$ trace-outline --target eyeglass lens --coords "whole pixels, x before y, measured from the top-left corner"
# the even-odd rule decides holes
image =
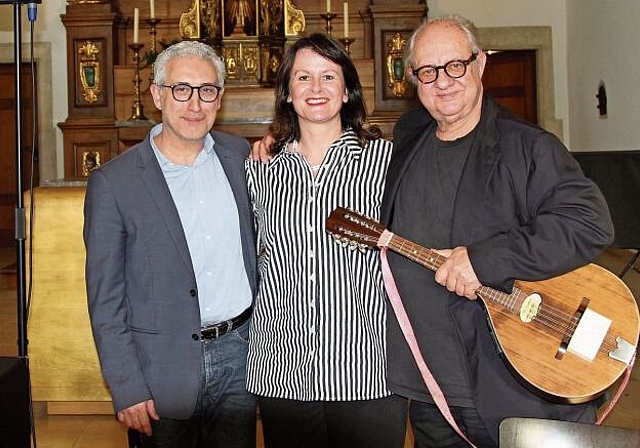
[[[217,98],[221,89],[213,84],[204,84],[200,86],[192,86],[188,84],[176,84],[172,86],[164,86],[171,88],[173,97],[176,101],[185,102],[191,99],[194,90],[197,90],[199,98],[204,102],[214,102]]]
[[[471,57],[467,60],[452,60],[441,66],[424,66],[414,71],[414,73],[422,83],[426,84],[434,82],[437,80],[439,74],[439,70],[443,70],[449,77],[457,79],[465,75],[468,65],[475,60],[476,54],[472,53]]]

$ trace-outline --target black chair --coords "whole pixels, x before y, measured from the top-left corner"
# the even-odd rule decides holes
[[[582,168],[585,175],[596,183],[605,197],[610,209],[616,233],[613,246],[617,248],[629,249],[634,252],[631,258],[618,275],[621,278],[632,268],[640,256],[640,207],[638,203],[638,196],[640,192],[640,151],[598,151],[596,152],[576,152],[572,153]]]
[[[565,448],[640,448],[640,431],[636,430],[604,426],[597,426],[592,424],[530,418],[513,418],[504,419],[499,426],[499,448],[538,448],[542,447]]]

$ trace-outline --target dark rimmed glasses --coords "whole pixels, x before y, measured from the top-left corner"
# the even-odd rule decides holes
[[[426,65],[413,70],[412,72],[422,84],[429,84],[434,82],[437,80],[440,70],[443,70],[451,78],[457,79],[462,77],[466,74],[467,66],[477,58],[478,53],[474,52],[467,60],[452,60],[441,66]]]
[[[208,103],[215,102],[218,98],[222,87],[218,86],[214,84],[206,83],[199,86],[192,86],[186,83],[179,83],[171,85],[157,85],[160,87],[170,88],[174,99],[179,102],[186,102],[191,99],[194,90],[197,90],[199,99],[204,102]]]

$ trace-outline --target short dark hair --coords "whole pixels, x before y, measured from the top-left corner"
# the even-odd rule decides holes
[[[340,43],[326,34],[314,33],[306,37],[302,37],[287,49],[278,73],[276,89],[275,114],[270,130],[276,142],[272,146],[272,153],[279,153],[287,142],[294,140],[298,140],[300,136],[298,117],[291,103],[287,101],[290,94],[290,81],[292,68],[297,54],[301,49],[310,49],[319,55],[333,62],[342,68],[346,89],[348,93],[348,101],[341,107],[340,116],[343,129],[350,128],[356,133],[361,144],[365,144],[367,140],[378,138],[382,135],[377,127],[364,128],[367,120],[366,107],[357,70],[353,62]]]

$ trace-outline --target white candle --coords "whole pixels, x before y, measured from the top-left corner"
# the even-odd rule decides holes
[[[329,12],[331,11],[331,0],[326,0],[326,11]]]
[[[349,19],[348,6],[348,2],[344,2],[343,5],[344,25],[344,36],[346,39],[349,35]]]
[[[155,4],[154,0],[150,0],[150,17],[151,19],[155,19]]]
[[[134,8],[134,22],[133,39],[133,43],[136,44],[139,42],[139,8]]]

